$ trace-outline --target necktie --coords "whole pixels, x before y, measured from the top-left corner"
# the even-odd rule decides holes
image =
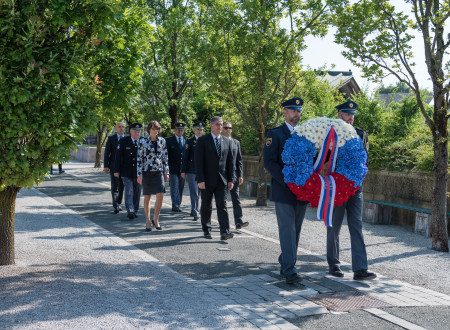
[[[219,158],[221,155],[221,148],[219,140],[220,139],[216,137],[216,148]]]
[[[182,150],[183,146],[181,137],[180,139],[179,137],[179,146],[180,150]]]

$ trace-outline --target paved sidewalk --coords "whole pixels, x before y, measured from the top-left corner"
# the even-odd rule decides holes
[[[16,204],[15,239],[16,265],[0,267],[0,329],[14,328],[29,329],[44,328],[50,329],[139,328],[165,329],[170,328],[214,328],[218,323],[227,328],[249,328],[253,325],[226,308],[204,290],[196,287],[188,278],[178,274],[151,256],[115,236],[35,189],[20,191]]]
[[[368,282],[353,281],[349,273],[342,280],[329,276],[323,266],[316,266],[323,257],[318,237],[323,230],[323,224],[308,220],[303,228],[300,253],[309,258],[309,271],[306,262],[299,263],[303,278],[302,285],[286,286],[276,266],[257,267],[243,275],[202,278],[183,275],[153,257],[151,252],[159,253],[155,244],[149,249],[138,249],[141,238],[122,239],[35,189],[21,191],[17,199],[15,229],[16,265],[0,267],[0,328],[128,328],[209,328],[317,329],[336,328],[358,329],[362,327],[382,329],[448,329],[448,318],[450,314],[449,275],[434,280],[433,275],[447,274],[448,254],[422,252],[408,255],[407,262],[389,257],[420,249],[412,243],[408,247],[399,241],[393,251],[390,238],[381,244],[378,231],[382,227],[372,227],[366,233],[366,243],[372,247],[369,256],[376,252],[391,268],[400,270],[413,264],[416,257],[435,267],[421,279],[417,279],[411,284],[400,279],[405,278],[402,272],[377,272],[379,276],[376,280]],[[249,226],[228,245],[219,245],[218,249],[230,250],[230,258],[240,250],[256,252],[266,247],[261,241],[276,247],[278,243],[276,236],[268,237]],[[255,227],[258,219],[267,227],[263,219],[273,217],[273,206],[262,209],[245,209]],[[80,179],[89,169],[85,164],[65,164],[65,170]],[[162,237],[146,235],[147,239],[180,239],[166,231]],[[199,259],[197,272],[206,271],[210,266]],[[342,231],[343,259],[348,253],[345,243],[345,230]],[[177,219],[176,226],[186,226]],[[65,195],[62,188],[57,194]],[[171,253],[166,249],[163,255]],[[418,285],[422,280],[425,285]]]

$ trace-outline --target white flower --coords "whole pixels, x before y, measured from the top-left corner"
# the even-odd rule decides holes
[[[338,146],[340,147],[344,146],[347,141],[357,136],[356,132],[352,125],[346,123],[340,119],[335,119],[324,117],[317,117],[309,120],[298,126],[294,131],[298,136],[304,136],[313,143],[314,143],[317,148],[321,147],[325,138],[328,127],[332,125],[338,136]]]

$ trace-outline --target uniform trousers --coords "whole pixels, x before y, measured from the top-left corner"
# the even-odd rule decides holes
[[[169,176],[170,192],[171,195],[172,207],[180,207],[182,201],[182,197],[185,183],[185,179],[181,178],[181,175],[175,174],[170,174]]]
[[[110,171],[111,185],[112,202],[114,209],[118,208],[122,202],[123,198],[123,194],[124,188],[123,181],[120,175],[119,178],[118,178],[114,176],[114,171]]]
[[[230,192],[233,208],[233,212],[235,224],[241,223],[242,221],[242,217],[243,217],[241,204],[239,194],[239,181],[237,180],[234,184],[233,188]]]
[[[220,229],[221,234],[229,232],[229,219],[226,204],[226,198],[227,186],[219,179],[215,185],[209,186],[207,185],[205,189],[201,189],[201,220],[202,228],[204,233],[209,233],[211,230],[212,198],[214,197],[217,211],[217,215],[219,223]]]
[[[139,205],[141,193],[141,185],[137,182],[137,178],[126,177],[122,177],[123,182],[124,186],[125,204],[128,213],[132,212],[137,213],[139,209]]]
[[[297,253],[301,229],[304,218],[306,212],[307,204],[305,203],[296,202],[292,204],[280,202],[275,202],[275,207],[278,225],[280,246],[281,248],[281,253],[278,260],[281,266],[281,270],[285,276],[291,275],[297,273],[297,269],[295,267],[297,259]]]
[[[186,173],[187,178],[189,187],[191,206],[191,216],[196,216],[196,217],[200,216],[199,207],[199,196],[200,198],[198,185],[196,181],[196,174],[194,173]]]
[[[335,207],[333,212],[332,227],[327,227],[327,261],[330,269],[340,265],[339,256],[339,234],[344,218],[345,210],[347,210],[347,221],[350,234],[352,262],[352,271],[366,270],[368,269],[367,260],[367,256],[362,229],[363,194],[361,189],[345,203],[341,206]]]

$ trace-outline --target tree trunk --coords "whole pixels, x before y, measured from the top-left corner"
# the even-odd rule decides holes
[[[432,248],[434,250],[445,252],[449,252],[448,242],[447,221],[446,211],[447,209],[447,193],[448,161],[448,143],[446,135],[446,126],[444,129],[444,138],[434,138],[434,166],[433,170],[434,174],[434,183],[432,201],[431,224]]]
[[[104,129],[104,125],[97,127],[97,135],[96,152],[95,159],[94,168],[100,168],[101,166],[101,162],[102,158],[101,157],[102,149],[108,135],[108,131]]]
[[[15,186],[9,186],[4,190],[0,191],[0,265],[10,265],[14,264],[14,226],[15,204],[17,194],[20,188]]]
[[[176,123],[178,122],[178,109],[177,104],[173,103],[172,103],[169,108],[169,115],[171,119],[171,128],[174,128]]]
[[[259,134],[259,144],[259,150],[258,173],[258,182],[257,193],[256,206],[267,206],[267,191],[266,172],[263,165],[263,159],[262,155],[265,141],[265,136],[262,135],[264,134]]]
[[[96,153],[94,167],[95,168],[100,168],[101,166],[101,160],[102,146],[101,142],[98,142],[97,140]]]

